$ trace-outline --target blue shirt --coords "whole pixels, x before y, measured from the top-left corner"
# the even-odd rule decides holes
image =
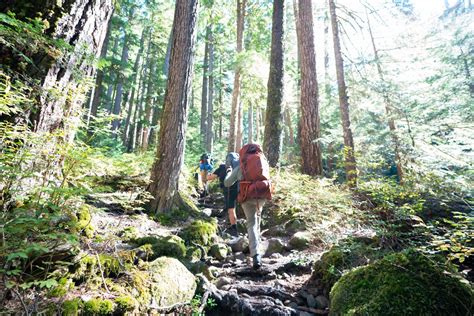
[[[211,164],[207,163],[200,163],[200,171],[212,171],[213,167]]]

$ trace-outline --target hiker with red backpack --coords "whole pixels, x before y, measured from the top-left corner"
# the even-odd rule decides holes
[[[224,185],[228,188],[237,181],[240,181],[239,193],[237,198],[243,209],[247,220],[247,230],[249,238],[249,243],[250,253],[253,259],[253,268],[257,269],[262,266],[261,255],[259,252],[260,236],[260,225],[262,208],[267,200],[271,199],[272,185],[270,179],[270,172],[268,162],[260,146],[256,144],[246,144],[239,152],[240,159],[239,166],[234,168],[228,167]]]

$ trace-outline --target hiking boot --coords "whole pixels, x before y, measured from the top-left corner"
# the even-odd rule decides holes
[[[238,225],[234,224],[232,225],[227,229],[227,233],[234,237],[238,237],[239,236],[237,226]]]
[[[261,256],[257,254],[253,258],[253,268],[255,269],[259,269],[262,265]]]

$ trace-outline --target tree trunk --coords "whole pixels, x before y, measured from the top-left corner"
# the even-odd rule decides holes
[[[144,122],[145,110],[144,105],[145,97],[147,93],[147,80],[150,69],[149,65],[152,57],[150,57],[152,44],[151,37],[151,33],[150,31],[147,48],[146,58],[142,68],[141,81],[140,83],[141,89],[137,90],[140,92],[139,96],[137,100],[137,105],[139,109],[137,120],[136,138],[135,143],[135,148],[142,149],[143,136]]]
[[[243,109],[242,100],[239,100],[238,112],[237,119],[237,130],[236,137],[235,152],[238,152],[242,146],[243,144]]]
[[[369,17],[367,13],[368,28],[371,41],[374,55],[374,59],[376,64],[378,74],[383,88],[382,92],[383,98],[385,105],[385,109],[388,121],[390,133],[394,147],[395,161],[396,163],[397,173],[400,183],[403,183],[404,173],[402,159],[401,160],[400,143],[397,134],[395,122],[393,116],[392,109],[393,107],[387,90],[386,89],[386,83],[383,74],[381,63],[373,34],[371,27]]]
[[[145,153],[148,149],[148,144],[150,131],[152,123],[151,124],[152,119],[153,103],[152,105],[154,89],[155,85],[154,84],[156,80],[154,75],[156,71],[156,58],[154,52],[157,50],[153,50],[150,64],[149,69],[147,81],[147,91],[145,99],[145,107],[143,127],[142,136],[141,151]]]
[[[301,124],[300,141],[303,173],[314,176],[321,176],[323,172],[320,142],[320,134],[319,99],[317,75],[316,70],[316,59],[314,43],[313,24],[312,7],[311,0],[299,0],[298,18],[300,26],[299,32],[297,28],[297,39],[301,50],[300,55],[301,59],[300,63],[301,79]]]
[[[214,115],[213,101],[214,103],[214,77],[213,73],[214,69],[214,48],[212,30],[210,30],[209,41],[209,68],[208,97],[207,119],[206,130],[206,151],[210,153],[214,152],[213,151],[214,131],[213,117]]]
[[[158,105],[158,101],[154,101],[155,106],[153,110],[153,114],[151,124],[152,125],[150,131],[148,143],[152,146],[156,146],[157,138],[158,134],[157,130],[161,111],[159,107],[156,105]]]
[[[93,91],[89,113],[87,120],[87,127],[89,125],[91,118],[95,118],[97,115],[98,108],[100,100],[102,94],[103,86],[102,84],[104,76],[104,72],[102,69],[98,69],[97,72],[96,79]],[[107,27],[107,31],[101,51],[100,56],[101,59],[106,57],[109,41],[111,30],[111,24],[112,18],[110,18]]]
[[[163,72],[166,79],[168,77],[169,69],[169,63],[171,51],[171,47],[173,39],[173,34],[171,30],[170,32],[169,38],[168,40],[167,49],[165,57],[165,59],[163,67]]]
[[[251,101],[249,106],[248,113],[248,136],[247,143],[253,143],[253,104]]]
[[[260,131],[261,121],[260,117],[261,115],[258,105],[257,105],[255,113],[255,143],[259,143],[260,139]]]
[[[139,49],[136,57],[131,78],[132,86],[129,101],[129,106],[125,123],[122,140],[125,147],[126,147],[127,139],[129,137],[130,119],[131,121],[132,112],[137,112],[132,110],[135,102],[135,96],[137,85],[137,80],[139,68],[141,60],[141,55],[143,54],[144,46],[144,42],[146,37],[149,30],[146,26],[142,32]]]
[[[284,8],[284,0],[274,0],[273,5],[272,28],[271,56],[270,59],[270,72],[268,82],[268,89],[267,104],[264,136],[263,149],[267,156],[268,160],[270,166],[274,167],[279,163],[281,147],[282,123],[283,79],[283,30]]]
[[[147,189],[153,197],[146,207],[152,212],[169,212],[179,196],[178,191],[178,180],[184,159],[184,152],[186,125],[187,120],[189,95],[191,84],[193,57],[193,51],[195,39],[195,29],[198,0],[177,0],[176,2],[173,26],[173,42],[170,60],[170,68],[163,108],[163,114],[160,126],[160,136],[155,161],[151,171],[151,182]]]
[[[350,123],[349,105],[344,73],[344,68],[342,56],[339,36],[338,23],[336,13],[336,8],[334,0],[329,0],[329,6],[332,29],[336,67],[336,71],[338,86],[340,110],[343,130],[345,167],[346,176],[349,186],[354,187],[357,185],[357,173],[353,139]]]
[[[124,80],[124,74],[123,74],[125,66],[128,61],[129,53],[128,40],[129,36],[126,32],[124,39],[124,45],[122,51],[120,65],[120,69],[117,74],[116,89],[116,93],[114,103],[112,110],[112,114],[117,116],[121,113],[122,97],[122,92]],[[112,120],[112,131],[116,137],[120,124],[120,119],[117,117]],[[131,10],[130,14],[133,14],[133,10]]]
[[[284,115],[285,115],[285,119],[287,127],[288,127],[289,139],[289,145],[292,146],[294,145],[295,141],[294,134],[294,130],[292,124],[290,111],[289,107],[286,107]]]
[[[230,120],[229,133],[228,148],[228,152],[236,152],[237,122],[237,117],[239,112],[240,84],[240,80],[241,72],[240,65],[237,65],[235,71],[232,96],[232,103]],[[242,52],[243,48],[243,40],[244,24],[246,8],[246,4],[247,0],[237,0],[237,43],[236,54],[237,56]]]
[[[202,83],[201,106],[201,119],[200,132],[202,144],[206,145],[207,118],[208,108],[208,101],[209,83],[208,81],[209,77],[208,73],[209,61],[209,45],[210,29],[209,25],[206,27],[205,46],[203,65],[203,76]]]
[[[223,81],[222,61],[219,62],[220,69],[219,84],[219,102],[218,100],[219,106],[219,122],[218,133],[219,141],[222,140],[223,130],[223,107],[224,109],[223,102],[223,95],[224,85],[222,81]]]

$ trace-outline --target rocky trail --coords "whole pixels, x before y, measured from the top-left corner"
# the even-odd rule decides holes
[[[248,250],[248,240],[246,236],[245,222],[243,214],[239,214],[239,237],[233,237],[226,233],[227,221],[227,213],[223,211],[223,196],[219,193],[215,193],[198,201],[197,206],[204,217],[217,219],[218,233],[213,238],[213,244],[201,257],[190,269],[200,280],[202,296],[200,309],[207,315],[327,315],[329,302],[318,287],[313,286],[314,282],[310,282],[314,260],[320,257],[323,250],[310,245],[305,233],[297,232],[292,237],[264,226],[261,247],[263,254],[263,267],[257,271],[252,268]],[[99,236],[103,236],[103,242],[94,244],[95,250],[114,252],[131,249],[130,245],[125,241],[127,232],[137,232],[139,236],[163,236],[178,235],[187,222],[169,226],[164,226],[141,212],[136,212],[131,204],[134,199],[133,192],[115,192],[90,196],[88,203],[98,209],[92,215],[91,222]],[[159,311],[166,312],[186,313],[186,309],[178,305]],[[263,214],[264,223],[268,214]]]

